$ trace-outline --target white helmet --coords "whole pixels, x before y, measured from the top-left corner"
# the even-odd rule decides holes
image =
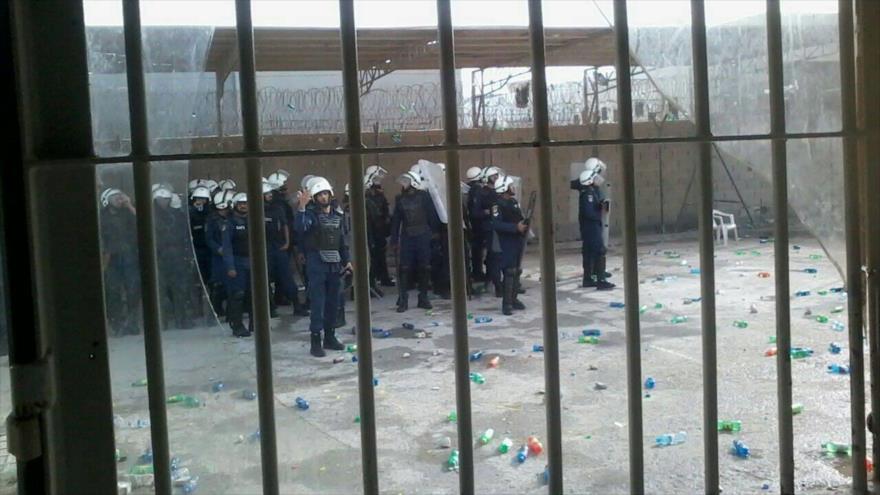
[[[210,191],[214,191],[218,186],[218,182],[211,179],[206,179],[203,185]]]
[[[308,184],[311,179],[317,177],[314,175],[309,174],[302,177],[300,185],[302,189],[308,189]]]
[[[164,198],[165,199],[171,199],[175,196],[170,190],[160,185],[156,184],[153,188],[152,197],[154,199]]]
[[[204,186],[198,186],[192,190],[190,197],[191,201],[198,198],[210,200],[211,198],[210,192],[208,188]]]
[[[266,194],[270,193],[276,189],[277,189],[277,185],[273,182],[263,177],[262,182],[262,194]]]
[[[273,173],[277,174],[282,177],[286,180],[290,175],[291,174],[287,171],[283,169],[279,169],[275,172]]]
[[[114,188],[108,188],[103,191],[100,198],[101,204],[104,208],[105,207],[109,206],[110,198],[118,194],[122,194],[121,190]]]
[[[486,180],[487,180],[494,175],[499,175],[499,179],[502,174],[503,176],[503,171],[498,167],[493,166],[489,166],[484,169],[484,173],[483,174]]]
[[[345,195],[349,195],[350,193],[350,184],[348,183],[346,183],[344,187],[344,193]]]
[[[421,179],[420,175],[416,172],[409,171],[403,174],[398,178],[398,182],[402,185],[405,186],[409,185],[416,189],[420,189],[421,185]]]
[[[180,195],[178,194],[172,194],[171,199],[170,205],[172,208],[179,209],[183,206],[183,202]]]
[[[215,208],[221,210],[225,209],[230,207],[232,198],[237,194],[231,190],[222,190],[214,194],[213,201]]]
[[[511,185],[513,185],[514,181],[512,177],[504,175],[498,177],[494,184],[494,189],[496,193],[500,194],[508,191]]]
[[[474,181],[480,179],[483,170],[479,167],[474,166],[469,168],[466,172],[465,177],[468,182]]]
[[[378,165],[368,166],[365,171],[364,180],[364,184],[368,187],[374,184],[380,182],[384,178],[388,171]]]
[[[230,201],[231,205],[234,206],[241,202],[247,203],[247,197],[246,193],[242,192],[237,192],[239,193],[235,193],[232,197]]]
[[[587,160],[584,165],[585,169],[579,176],[579,182],[583,185],[592,185],[596,179],[596,177],[603,173],[607,168],[606,164],[597,158],[594,157]]]
[[[333,190],[331,185],[328,180],[322,177],[314,177],[313,180],[310,180],[308,187],[309,194],[312,198],[319,193],[324,191],[328,191],[332,197],[333,193]]]
[[[217,187],[222,190],[232,190],[236,189],[236,183],[231,179],[224,179],[219,182]]]
[[[279,189],[284,186],[287,180],[288,175],[285,171],[278,171],[274,172],[267,177],[267,180],[274,185],[275,185],[275,189]]]
[[[194,179],[189,181],[188,186],[188,190],[191,191],[200,186],[203,186],[206,181],[205,179],[199,179],[201,178],[197,179]]]

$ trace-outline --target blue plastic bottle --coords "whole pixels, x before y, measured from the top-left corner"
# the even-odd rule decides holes
[[[532,350],[534,351],[532,352],[543,352],[544,350],[544,349],[543,345],[537,344],[533,344]]]
[[[744,459],[750,457],[750,451],[749,447],[739,440],[733,440],[732,453],[736,456]]]
[[[811,274],[815,274],[817,273],[817,269],[815,268],[805,268],[803,271],[806,273]]]
[[[657,436],[655,439],[656,445],[661,446],[668,446],[681,444],[685,442],[687,435],[685,431],[681,431],[675,434],[669,433]]]
[[[582,331],[583,336],[595,336],[597,337],[601,336],[601,331],[598,329],[586,329]]]
[[[625,307],[625,303],[621,302],[611,302],[610,304],[609,302],[609,307],[614,308],[623,308]]]
[[[493,321],[491,317],[482,316],[474,318],[475,323],[479,324],[484,323],[488,323]]]
[[[301,397],[296,397],[295,401],[297,408],[301,409],[302,410],[308,410],[309,408],[309,402],[303,398]]]
[[[798,291],[795,293],[795,297],[803,297],[808,296],[810,295],[810,291],[806,290],[800,290],[802,291]]]
[[[516,458],[519,463],[524,463],[528,456],[528,447],[527,445],[523,445],[518,451],[516,455]]]
[[[828,365],[827,368],[828,373],[835,374],[849,374],[850,370],[848,366],[834,363]]]
[[[483,356],[483,351],[475,351],[470,354],[469,359],[471,362],[476,361],[482,358]]]
[[[841,347],[837,344],[833,342],[829,344],[829,352],[832,354],[839,354],[841,351]]]
[[[645,389],[650,390],[654,389],[656,384],[655,380],[651,377],[650,376],[646,378],[644,385]]]

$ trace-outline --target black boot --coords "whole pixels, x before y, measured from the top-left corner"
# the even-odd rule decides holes
[[[583,288],[591,288],[596,287],[596,282],[593,276],[595,269],[595,258],[591,257],[587,257],[583,264],[584,271],[582,285]]]
[[[602,291],[607,291],[614,288],[615,284],[610,283],[605,280],[606,257],[602,255],[597,258],[597,259],[594,265],[594,273],[596,280],[596,289]]]
[[[397,302],[397,312],[402,313],[408,310],[408,303],[409,271],[407,267],[401,267],[398,273],[398,290],[399,294]]]
[[[522,271],[521,269],[517,269],[514,273],[514,285],[515,289],[512,295],[512,306],[514,310],[525,310],[526,308],[524,304],[518,299],[518,295],[521,289],[520,284],[520,279]]]
[[[514,277],[509,272],[509,270],[505,270],[502,283],[502,314],[509,316],[513,314],[513,301],[515,293],[515,286]]]
[[[295,295],[292,301],[294,309],[293,314],[297,316],[309,316],[310,314],[308,307],[301,303],[300,303],[298,295]]]
[[[252,333],[245,328],[242,321],[243,317],[244,304],[245,296],[243,292],[238,292],[231,295],[228,301],[227,308],[227,315],[232,331],[233,336],[238,337],[248,337]]]
[[[322,341],[321,336],[319,332],[313,332],[310,337],[311,341],[310,354],[315,357],[323,357],[327,355],[322,347]]]
[[[337,350],[338,351],[345,350],[346,346],[337,339],[335,334],[335,330],[324,330],[323,349]]]
[[[428,298],[428,288],[430,277],[430,268],[425,268],[420,271],[419,276],[419,291],[417,307],[425,310],[434,309]]]
[[[385,249],[383,247],[380,251],[381,255],[377,257],[377,276],[382,286],[387,287],[393,287],[396,285],[393,279],[389,276],[385,253]]]
[[[211,284],[211,288],[209,296],[210,301],[215,313],[219,317],[225,317],[224,298],[224,288],[222,284],[216,284]]]

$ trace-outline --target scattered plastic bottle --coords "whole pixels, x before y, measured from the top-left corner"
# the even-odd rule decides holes
[[[625,303],[621,302],[611,302],[610,304],[609,302],[609,307],[614,308],[623,308],[625,307]]]
[[[870,457],[866,457],[865,460],[865,464],[867,472],[873,472],[874,468],[874,464],[872,459]]]
[[[197,398],[184,394],[177,394],[168,398],[167,403],[179,403],[188,408],[195,408],[201,406],[201,401]]]
[[[827,323],[829,322],[829,318],[827,316],[823,315],[817,315],[815,318],[816,321],[820,323]]]
[[[197,490],[198,486],[199,477],[197,476],[191,478],[182,485],[182,492],[187,495],[193,493]]]
[[[473,313],[467,313],[467,319],[470,320],[474,319],[474,317]]]
[[[494,320],[490,317],[484,316],[479,316],[481,317],[476,317],[474,320],[476,324],[489,323],[493,321]]]
[[[595,336],[580,336],[578,339],[578,343],[585,344],[598,344],[599,342],[599,338]]]
[[[672,322],[670,323],[676,324],[683,323],[688,321],[688,316],[678,315],[673,317],[670,321]]]
[[[471,362],[476,361],[482,358],[483,356],[483,351],[475,351],[470,354],[469,359]]]
[[[831,313],[835,313],[834,314],[843,312],[844,308],[843,306],[835,306],[831,311]]]
[[[640,314],[644,314],[647,312],[648,308],[648,306],[646,305],[642,305],[641,307],[640,305],[639,312]]]
[[[700,268],[694,268],[690,269],[690,274],[700,274],[701,272]]]
[[[828,349],[831,354],[840,354],[841,350],[841,348],[839,344],[833,342],[829,344],[829,348]]]
[[[508,453],[513,444],[512,440],[509,438],[504,438],[498,448],[498,452],[502,454],[504,454]]]
[[[353,353],[357,351],[357,345],[355,344],[348,344],[346,347],[346,352]]]
[[[655,388],[656,384],[655,380],[651,376],[647,377],[644,383],[644,388],[647,390],[651,390]]]
[[[372,327],[371,330],[372,333],[381,333],[386,330],[378,327]]]
[[[527,439],[527,443],[529,450],[530,454],[535,455],[540,455],[543,451],[543,445],[536,436],[529,436]]]
[[[768,339],[768,343],[775,343],[777,342],[776,337],[775,335],[770,335]]]
[[[795,297],[803,297],[811,295],[809,290],[802,290],[800,291],[795,292]]]
[[[828,373],[835,374],[841,374],[843,375],[851,373],[850,372],[849,366],[834,363],[827,365],[827,369]]]
[[[261,431],[258,429],[252,433],[248,436],[248,440],[250,443],[254,443],[258,442],[261,438]]]
[[[748,327],[748,323],[744,320],[736,320],[733,322],[733,326],[737,328],[743,329]]]
[[[662,309],[664,307],[663,304],[658,302],[654,304],[654,309]]]
[[[143,378],[132,383],[131,386],[134,387],[143,387],[147,386],[148,382],[146,378]]]
[[[130,423],[129,426],[135,429],[141,429],[150,427],[150,421],[147,419],[142,419],[138,418],[138,419]]]
[[[480,373],[472,372],[469,375],[472,382],[479,384],[483,384],[485,383],[485,379]]]
[[[828,293],[828,291],[824,290],[820,290],[816,293],[820,296],[826,296]]]
[[[674,434],[670,433],[660,435],[655,438],[655,442],[657,446],[669,446],[681,444],[685,442],[687,438],[686,432],[682,431]]]
[[[809,254],[809,259],[813,260],[817,260],[822,259],[822,255],[816,254],[811,254],[810,256]]]
[[[744,250],[736,250],[735,253],[736,256],[744,256],[746,253],[746,251]]]
[[[516,455],[516,458],[519,463],[524,463],[528,456],[529,450],[527,445],[522,445],[520,449],[518,451]]]
[[[593,336],[597,337],[601,336],[601,331],[598,329],[586,329],[582,331],[582,335],[585,336]]]
[[[790,350],[790,354],[791,358],[796,359],[800,359],[809,357],[813,355],[813,350],[809,348],[793,347]]]
[[[129,474],[134,475],[138,475],[153,474],[153,464],[144,464],[142,465],[133,465],[129,470]]]
[[[310,405],[308,401],[301,397],[296,397],[295,399],[295,403],[297,408],[303,410],[308,410]]]
[[[153,454],[151,449],[147,449],[138,457],[137,464],[141,465],[146,464],[152,464],[153,460]]]
[[[834,287],[829,289],[829,291],[832,293],[840,293],[844,292],[845,288],[843,287]]]
[[[459,468],[459,452],[457,449],[453,449],[450,454],[447,461],[447,467],[449,471],[457,471]]]
[[[415,325],[411,323],[407,322],[406,322],[402,324],[403,328],[410,330],[414,330],[415,329]]]
[[[392,333],[392,332],[388,330],[384,330],[377,334],[378,337],[383,338],[387,338],[391,337]]]
[[[803,270],[805,273],[812,274],[816,274],[818,270],[815,268],[806,268]]]
[[[457,422],[457,412],[455,411],[451,411],[447,416],[447,421],[453,423]]]
[[[750,457],[750,449],[745,443],[740,440],[734,440],[732,447],[732,453],[737,457],[745,459]]]
[[[532,349],[533,352],[543,352],[544,350],[544,346],[539,344],[533,344]]]
[[[717,430],[724,432],[737,432],[741,431],[742,422],[739,420],[718,420],[717,425]]]
[[[485,445],[489,443],[492,439],[494,435],[494,431],[492,428],[488,428],[480,437],[479,440],[481,444]]]
[[[545,465],[545,469],[543,472],[542,477],[542,481],[544,485],[549,484],[550,473],[549,470],[549,465]]]
[[[359,424],[361,421],[361,419],[359,415],[356,415],[354,419],[354,423]]]
[[[212,390],[214,393],[218,393],[222,391],[223,390],[225,386],[223,382],[219,381],[212,384]]]
[[[851,445],[842,443],[832,442],[826,442],[821,444],[822,448],[826,453],[836,455],[840,454],[851,455]]]
[[[776,347],[772,347],[765,350],[764,355],[766,357],[776,356],[778,351]]]
[[[500,362],[500,356],[494,356],[494,357],[490,359],[487,366],[490,368],[496,368],[499,366]]]
[[[835,321],[831,322],[831,326],[832,330],[840,332],[843,332],[846,328],[844,324],[840,322],[835,320]]]
[[[796,403],[792,405],[792,415],[796,415],[801,414],[804,410],[804,405],[800,403]]]
[[[351,360],[354,363],[358,362],[358,357],[356,355],[352,355]]]
[[[372,380],[373,385],[374,387],[379,385],[379,381],[378,378],[374,377]]]
[[[801,248],[802,247],[798,245],[794,245],[792,246],[793,250],[800,250]]]

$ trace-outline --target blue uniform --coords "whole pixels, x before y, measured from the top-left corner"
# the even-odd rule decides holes
[[[131,210],[109,206],[102,209],[101,220],[101,247],[104,264],[104,283],[107,318],[109,326],[116,335],[139,334],[141,301],[138,259],[138,250],[136,242],[136,219]]]
[[[606,249],[602,236],[603,227],[602,217],[606,201],[601,189],[594,185],[581,185],[578,180],[571,180],[571,188],[579,191],[578,210],[578,216],[582,245],[582,264],[584,271],[583,287],[590,287],[597,286],[604,291],[614,285],[605,282],[605,259]]]
[[[223,305],[226,298],[226,280],[227,276],[223,256],[223,231],[227,226],[226,216],[222,215],[217,211],[213,211],[207,218],[205,224],[205,242],[210,253],[211,267],[209,283],[209,298],[212,306],[216,314],[220,316],[226,315]]]
[[[348,247],[345,242],[343,228],[344,216],[341,210],[331,206],[328,212],[315,205],[295,213],[295,231],[302,238],[306,261],[306,270],[309,280],[309,292],[311,307],[310,331],[314,336],[324,330],[325,332],[334,330],[341,283],[341,269],[350,261]]]
[[[207,284],[211,277],[211,252],[206,242],[206,222],[209,215],[209,206],[205,205],[198,207],[190,204],[189,209],[189,221],[193,246],[199,270],[203,283]]]
[[[233,212],[228,218],[226,224],[221,226],[223,245],[223,255],[224,267],[227,273],[225,278],[226,284],[226,290],[229,300],[227,310],[227,317],[235,336],[249,336],[253,325],[253,313],[251,309],[250,264],[248,225],[248,216]],[[246,306],[249,310],[249,329],[245,329],[242,322],[242,316]],[[237,273],[234,277],[227,275],[232,269]]]
[[[280,292],[290,301],[297,300],[298,290],[290,269],[289,239],[290,237],[289,222],[283,206],[275,201],[265,202],[266,243],[267,249],[268,272],[270,281],[275,283],[276,293]]]
[[[165,328],[192,328],[190,313],[193,307],[192,298],[198,277],[192,269],[193,254],[186,212],[181,209],[157,206],[154,210],[157,250],[157,258],[161,303],[162,303]]]
[[[474,279],[482,279],[485,275],[483,267],[486,244],[487,233],[486,226],[491,220],[491,210],[486,210],[482,209],[483,200],[487,190],[479,181],[473,181],[469,184],[470,188],[467,199],[466,210],[470,224],[470,238],[471,272]]]
[[[519,205],[516,199],[500,196],[492,212],[492,220],[491,224],[494,231],[501,251],[499,257],[499,267],[503,270],[517,268],[523,248],[523,234],[517,230],[517,225],[524,219]]]
[[[484,240],[484,246],[486,250],[486,258],[487,280],[491,280],[496,288],[496,292],[500,291],[501,277],[501,247],[496,243],[497,237],[494,233],[492,213],[499,197],[492,186],[488,186],[484,188],[479,205],[479,208],[484,212],[489,211],[489,217],[485,219],[483,224]]]
[[[395,198],[395,207],[391,224],[391,243],[398,246],[398,279],[399,285],[398,312],[406,311],[408,307],[408,291],[411,278],[411,270],[417,274],[419,293],[419,307],[426,309],[431,308],[427,293],[431,271],[431,242],[434,232],[438,231],[441,223],[429,193],[412,188],[408,188]]]

